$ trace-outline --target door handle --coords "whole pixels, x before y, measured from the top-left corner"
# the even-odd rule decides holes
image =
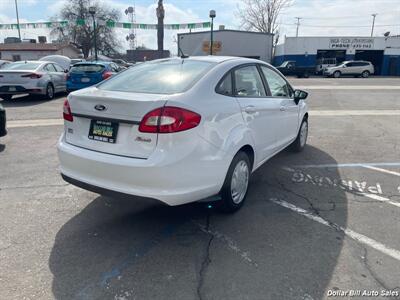
[[[286,107],[284,106],[280,106],[280,111],[285,111],[286,109]]]
[[[257,112],[257,110],[255,106],[249,105],[250,106],[246,106],[244,109],[245,112],[251,114]]]

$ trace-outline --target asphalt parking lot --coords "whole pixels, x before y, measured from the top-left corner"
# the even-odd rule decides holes
[[[293,79],[292,84],[309,92],[310,126],[308,145],[300,155],[285,151],[272,159],[254,173],[247,201],[244,207],[234,215],[219,214],[211,205],[203,203],[174,207],[168,207],[141,199],[119,199],[100,196],[74,187],[64,182],[59,175],[56,142],[63,128],[61,119],[64,94],[51,102],[25,97],[2,103],[6,109],[9,122],[9,134],[0,140],[0,292],[1,299],[306,299],[332,299],[334,293],[347,292],[341,299],[400,299],[400,78],[336,79],[315,78]]]

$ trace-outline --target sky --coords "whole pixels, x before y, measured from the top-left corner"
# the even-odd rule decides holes
[[[369,36],[371,32],[372,14],[377,12],[374,35],[381,36],[388,31],[393,35],[400,35],[400,0],[292,0],[291,6],[282,12],[279,18],[280,43],[284,41],[284,36],[296,36],[296,17],[301,17],[299,31],[299,36]],[[237,13],[242,0],[164,0],[165,11],[166,13],[164,23],[185,23],[207,21],[210,8],[216,10],[215,28],[222,24],[228,29],[234,29],[239,30],[243,29]],[[57,16],[67,0],[18,0],[20,22],[46,21]],[[136,22],[141,23],[157,23],[155,12],[157,0],[97,0],[122,12],[120,21],[129,21],[124,12],[127,7],[135,5],[136,11]],[[16,23],[16,17],[14,0],[0,0],[0,23]],[[156,49],[156,31],[150,30],[137,30],[137,44]],[[165,30],[165,48],[176,54],[176,34],[185,31]],[[51,40],[48,29],[28,29],[20,31],[22,38],[36,38],[40,35],[46,35]],[[128,44],[125,40],[125,36],[129,33],[127,29],[119,29],[115,32],[121,43],[123,49],[128,49]],[[0,41],[9,36],[18,36],[17,30],[0,30]]]

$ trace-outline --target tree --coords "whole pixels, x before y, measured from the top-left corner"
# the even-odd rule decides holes
[[[241,0],[243,5],[238,7],[238,14],[242,24],[241,25],[247,30],[251,30],[274,34],[279,36],[278,29],[278,25],[277,21],[281,11],[290,6],[292,2],[291,0]]]
[[[56,36],[60,41],[73,43],[82,49],[83,54],[86,59],[89,55],[89,51],[94,47],[94,33],[96,36],[97,50],[105,55],[111,55],[118,52],[117,49],[120,45],[118,40],[114,32],[113,28],[106,26],[106,22],[110,20],[114,21],[118,21],[120,16],[119,12],[100,3],[88,0],[68,0],[59,14],[55,18],[68,21],[68,25],[64,27],[59,27],[52,30],[51,35]],[[93,21],[92,16],[89,12],[89,7],[93,5],[96,9],[95,17],[96,23],[96,32],[93,31]],[[77,20],[85,20],[86,23],[77,25]]]

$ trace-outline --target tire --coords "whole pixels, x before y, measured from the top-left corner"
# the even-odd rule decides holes
[[[295,152],[299,152],[303,151],[307,141],[308,133],[308,119],[306,118],[304,118],[301,124],[298,134],[296,138],[290,146],[291,150]]]
[[[250,161],[248,156],[245,152],[241,151],[235,155],[232,161],[227,173],[224,183],[220,193],[222,199],[219,201],[218,206],[219,210],[226,213],[231,213],[235,212],[240,209],[243,205],[246,199],[249,183],[251,172],[251,168]]]
[[[341,72],[340,71],[336,71],[333,73],[333,77],[335,78],[339,78],[341,76]]]
[[[49,100],[50,100],[54,99],[55,94],[54,87],[51,83],[48,83],[46,87],[46,93],[45,98]]]
[[[362,72],[361,75],[362,78],[368,78],[370,74],[371,73],[367,70],[366,70]]]
[[[5,101],[10,101],[12,99],[12,95],[5,94],[7,95],[0,95],[0,99],[1,98]]]

